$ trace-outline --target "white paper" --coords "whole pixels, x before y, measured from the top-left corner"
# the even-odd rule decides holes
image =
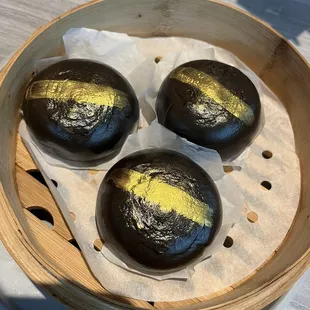
[[[181,277],[191,275],[190,279],[186,281],[172,279],[160,281],[131,272],[110,262],[105,256],[93,250],[93,241],[99,237],[95,226],[94,205],[97,192],[106,171],[71,170],[54,165],[58,163],[38,150],[28,137],[26,130],[20,132],[39,166],[44,172],[46,178],[55,179],[59,185],[57,189],[51,188],[53,195],[61,208],[93,272],[105,288],[115,294],[150,301],[169,301],[185,299],[208,295],[225,288],[241,280],[263,264],[281,243],[291,224],[297,209],[300,185],[299,162],[294,150],[294,137],[287,113],[281,104],[246,66],[230,53],[200,41],[182,38],[159,38],[143,39],[128,37],[127,35],[87,29],[72,29],[64,37],[65,47],[69,58],[81,57],[105,62],[121,72],[133,86],[138,96],[142,115],[140,126],[145,127],[155,118],[152,106],[161,82],[172,69],[189,60],[205,58],[218,60],[238,67],[250,77],[260,91],[262,105],[266,112],[266,123],[261,133],[243,155],[231,164],[237,169],[223,177],[212,171],[208,171],[216,181],[221,195],[224,208],[223,226],[218,236],[218,240],[224,240],[228,232],[235,244],[229,249],[224,248],[221,242],[217,242],[208,250],[214,253],[211,258],[199,263],[195,268],[195,274],[177,275]],[[273,182],[273,189],[266,194],[259,183],[265,178]],[[259,216],[258,223],[252,224],[245,218],[248,211],[255,211]],[[261,152],[266,149],[273,151],[274,155],[269,162],[261,156]],[[130,136],[121,152],[127,153],[127,146],[133,150],[136,146]],[[188,156],[196,156],[195,160],[203,166],[208,163],[199,162],[202,157],[192,152]],[[74,212],[77,220],[70,224],[69,212]],[[167,144],[186,143],[184,139],[179,138]],[[164,58],[156,65],[154,59],[157,55]],[[241,208],[243,215],[240,222],[230,229],[231,225],[239,221]],[[283,180],[296,180],[293,185]],[[241,188],[245,194],[246,200],[244,204]],[[157,140],[143,139],[149,143]],[[281,213],[281,221],[275,219]],[[138,135],[147,133],[147,128]],[[103,253],[109,256],[104,248]]]
[[[223,208],[223,218],[222,225],[219,232],[212,245],[206,249],[200,260],[203,260],[220,250],[228,231],[232,224],[239,221],[243,199],[242,192],[233,180],[224,178],[223,166],[219,155],[216,151],[204,148],[189,142],[185,139],[183,139],[156,122],[134,134],[130,135],[126,141],[119,155],[102,166],[96,182],[89,182],[89,171],[80,169],[69,169],[48,164],[43,158],[49,155],[42,152],[31,136],[25,122],[21,121],[19,128],[19,132],[23,140],[50,179],[50,173],[54,174],[57,170],[57,180],[61,180],[61,187],[57,189],[59,190],[62,198],[54,197],[63,212],[70,210],[85,224],[91,218],[95,218],[95,213],[97,194],[100,185],[104,176],[109,169],[122,158],[140,150],[162,148],[179,152],[193,160],[203,168],[211,177],[215,181],[221,196]],[[92,221],[81,230],[75,229],[73,233],[76,239],[81,241],[84,244],[92,245],[94,241],[99,238],[97,231],[96,224]],[[172,279],[188,279],[193,273],[197,261],[183,270],[163,275],[145,275],[157,280]],[[106,243],[102,249],[103,257],[100,259],[105,259],[125,269],[140,274],[144,274],[130,268],[113,254],[109,249]],[[226,198],[231,192],[240,193],[229,202]],[[81,212],[85,207],[86,201],[89,206],[86,213]],[[87,261],[90,254],[87,250],[85,254]],[[77,192],[81,193],[78,195],[74,194]],[[61,193],[61,188],[65,189]],[[76,235],[81,235],[78,239]],[[102,263],[98,260],[97,264]],[[96,235],[95,239],[91,237]]]

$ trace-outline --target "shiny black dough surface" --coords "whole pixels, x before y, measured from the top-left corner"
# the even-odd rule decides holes
[[[32,97],[26,93],[23,105],[24,118],[32,134],[41,147],[51,155],[58,158],[79,163],[85,163],[104,159],[115,154],[119,151],[127,137],[136,126],[139,115],[139,106],[135,93],[131,86],[122,75],[112,68],[106,65],[88,60],[70,59],[54,64],[37,74],[30,83],[27,91],[34,89]],[[123,97],[117,97],[122,104],[121,108],[113,106],[94,104],[94,98],[104,103],[105,98],[111,103],[116,93]],[[33,87],[34,83],[44,83],[48,85],[44,90],[42,95],[42,85],[38,96],[38,90]],[[98,86],[110,91],[103,94],[96,90]],[[74,99],[70,99],[71,89],[75,97],[71,98],[82,98],[79,103]],[[66,83],[66,93],[61,86],[57,87],[57,83]],[[80,82],[85,83],[87,89],[79,89]],[[42,96],[46,98],[34,98]]]
[[[222,217],[221,199],[213,181],[203,169],[191,160],[183,155],[175,152],[161,149],[156,149],[137,152],[121,160],[110,169],[100,187],[97,200],[96,220],[99,233],[112,251],[128,265],[142,271],[158,271],[177,270],[188,264],[199,257],[205,248],[212,243],[220,225]],[[195,214],[191,214],[191,201],[188,205],[188,209],[184,210],[184,197],[208,205],[211,211],[212,227],[205,226],[193,220]],[[154,185],[150,182],[145,192],[138,196],[127,188],[137,189],[133,175],[144,175],[151,180],[156,180]],[[168,212],[162,209],[170,203],[174,205],[174,210]],[[160,204],[154,203],[154,197],[159,194]],[[192,217],[187,217],[179,212],[183,210]],[[115,175],[121,179],[115,182]],[[177,194],[173,193],[177,187]],[[125,175],[122,171],[126,171]]]
[[[208,60],[199,60],[188,62],[173,70],[164,81],[159,91],[156,103],[156,110],[159,122],[167,128],[190,141],[199,145],[217,150],[225,161],[237,157],[251,143],[257,132],[259,125],[261,114],[261,105],[259,95],[254,85],[249,78],[239,70],[231,66],[219,62]],[[186,68],[190,73],[190,70],[200,73],[216,81],[215,83],[194,81],[197,76],[191,76],[192,80],[187,83],[176,78],[171,78],[175,72],[180,72],[180,68]],[[240,99],[246,112],[240,112],[237,105],[233,105],[236,98]],[[226,100],[223,105],[218,103],[218,97],[229,99],[229,94],[233,95],[231,100]],[[251,117],[244,121],[247,112]]]

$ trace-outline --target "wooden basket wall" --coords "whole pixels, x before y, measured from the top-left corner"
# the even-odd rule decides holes
[[[218,2],[201,0],[159,0],[155,1],[143,0],[108,0],[92,2],[81,6],[60,17],[37,31],[12,58],[0,74],[0,181],[0,237],[11,254],[30,278],[42,288],[56,296],[66,304],[78,309],[122,309],[126,308],[165,309],[258,309],[268,304],[287,290],[310,265],[310,86],[310,69],[308,64],[289,42],[266,24],[243,12]],[[26,85],[32,74],[33,63],[39,59],[63,54],[62,35],[69,29],[74,27],[84,27],[123,32],[133,35],[148,37],[163,35],[183,36],[203,40],[231,51],[252,69],[282,101],[290,116],[295,135],[296,147],[301,164],[302,184],[298,213],[290,230],[283,244],[275,255],[259,269],[246,279],[211,296],[184,301],[160,303],[146,302],[112,295],[103,288],[90,272],[63,218],[48,189],[33,176],[37,176],[36,167],[16,132],[18,121],[18,111]],[[39,207],[43,207],[52,215],[55,227],[51,230],[38,219],[42,214]],[[100,240],[94,246],[100,250]]]

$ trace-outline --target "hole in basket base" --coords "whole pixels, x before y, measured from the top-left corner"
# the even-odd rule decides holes
[[[267,150],[266,150],[262,152],[262,156],[266,159],[268,159],[272,158],[273,155],[271,151]]]
[[[227,236],[225,240],[223,246],[224,244],[224,247],[228,248],[232,247],[233,243],[234,243],[232,238],[229,236]]]
[[[272,184],[268,181],[263,181],[262,183],[261,181],[261,186],[265,188],[266,190],[270,190],[272,188]]]
[[[76,219],[76,217],[75,213],[71,212],[70,211],[70,215],[73,221],[77,220]]]
[[[247,213],[247,220],[252,223],[253,223],[257,222],[258,218],[258,216],[255,212],[251,211]]]
[[[68,240],[69,244],[70,243],[80,251],[81,251],[81,250],[76,240],[74,239]]]
[[[96,239],[93,244],[95,250],[99,252],[101,252],[104,242],[104,241],[100,239]]]
[[[154,306],[155,303],[150,301],[148,301],[149,304],[153,306]]]
[[[89,171],[88,169],[88,173],[91,175],[96,175],[99,171],[98,170],[94,170],[90,169]]]
[[[154,60],[156,64],[160,62],[161,61],[163,57],[161,56],[157,56],[157,58],[156,56]]]
[[[225,173],[229,173],[233,172],[233,167],[231,166],[223,166],[223,169]]]
[[[43,185],[47,187],[48,187],[46,182],[41,172],[37,169],[32,169],[34,170],[28,170],[27,173],[31,175],[33,177]],[[51,180],[55,186],[56,187],[58,187],[58,183],[55,180],[51,179]]]
[[[234,171],[241,171],[241,167],[239,166],[234,166],[227,165],[223,166],[223,168],[224,172],[228,174],[233,172]]]
[[[52,229],[54,225],[54,221],[53,217],[49,211],[42,207],[37,206],[33,206],[26,209],[39,219],[47,226]]]

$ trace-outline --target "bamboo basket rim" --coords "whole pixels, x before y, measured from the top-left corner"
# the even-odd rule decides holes
[[[26,233],[19,224],[17,217],[11,207],[1,182],[0,187],[0,210],[2,209],[2,216],[0,216],[0,239],[4,244],[10,254],[18,262],[23,259],[28,258],[29,262],[21,265],[23,270],[31,280],[36,281],[37,277],[43,277],[48,283],[61,284],[61,280],[58,279],[56,269],[53,275],[45,269],[42,263],[45,259],[33,246],[28,238]],[[233,299],[229,301],[214,305],[209,306],[203,309],[233,309],[239,309],[245,307],[250,298],[255,309],[262,307],[267,305],[280,296],[290,287],[296,282],[306,269],[310,267],[310,247],[308,250],[294,263],[287,268],[275,278],[247,294],[241,297]],[[9,60],[0,73],[0,88],[8,73],[15,62],[31,42],[40,35],[52,25],[64,18],[85,8],[100,2],[104,2],[104,0],[92,0],[90,2],[80,5],[75,8],[70,10],[37,29]],[[294,45],[293,45],[281,34],[270,26],[270,25],[249,13],[231,5],[215,0],[207,0],[210,2],[227,7],[247,16],[255,22],[261,24],[280,38],[298,55],[310,70],[310,64]],[[117,306],[129,309],[135,308],[129,305],[120,304],[115,301],[106,301],[101,301],[113,309],[118,309]],[[205,307],[201,304],[179,308],[177,309],[196,309],[200,306]],[[33,266],[43,269],[38,274],[34,275],[31,270]],[[14,228],[14,235],[6,235],[5,232],[8,227]],[[13,248],[17,243],[19,250]],[[18,255],[21,249],[23,253],[22,256]],[[64,300],[62,301],[66,304],[71,305]],[[289,233],[289,231],[283,242],[284,243]],[[86,292],[88,296],[92,293]]]

